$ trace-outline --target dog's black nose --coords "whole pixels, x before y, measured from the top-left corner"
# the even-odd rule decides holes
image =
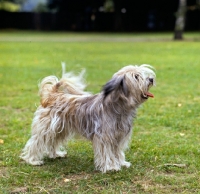
[[[154,80],[153,79],[153,78],[149,78],[149,80],[152,84]]]

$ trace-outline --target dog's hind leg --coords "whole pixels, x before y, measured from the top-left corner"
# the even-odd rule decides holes
[[[24,148],[20,157],[28,163],[32,165],[42,165],[43,163],[44,152],[45,150],[44,137],[39,137],[39,136],[35,134],[29,139]]]
[[[43,109],[38,109],[33,120],[32,127],[32,135],[31,137],[26,144],[24,148],[20,157],[28,163],[34,165],[42,165],[43,163],[43,158],[49,151],[49,147],[48,149],[49,142],[53,140],[55,135],[56,134],[52,132],[50,128],[50,124],[51,120],[49,116],[43,117],[39,114],[38,113],[45,113],[48,115]],[[41,110],[42,110],[44,111],[42,112]]]
[[[62,146],[61,145],[62,141],[61,140],[56,138],[55,134],[53,132],[52,134],[50,130],[48,132],[44,133],[40,133],[32,135],[33,136],[29,139],[22,152],[21,157],[24,160],[28,163],[34,165],[40,165],[44,164],[43,159],[45,155],[49,157],[49,158],[64,157],[65,157],[66,153],[66,152]]]
[[[48,151],[47,156],[50,158],[65,157],[67,155],[67,151],[65,150],[65,146],[69,140],[70,139],[72,138],[74,134],[70,132],[67,128],[63,127],[64,128],[60,128],[61,125],[57,125],[52,131],[54,131],[53,135],[52,133],[53,138],[51,137],[47,139],[49,139],[48,146],[47,144]]]
[[[54,142],[49,143],[48,149],[48,153],[47,154],[49,158],[65,157],[67,153],[64,148],[61,144],[62,140],[60,141],[57,139],[55,139]]]

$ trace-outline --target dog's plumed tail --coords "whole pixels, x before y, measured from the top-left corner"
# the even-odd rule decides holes
[[[84,79],[85,69],[82,70],[79,75],[74,75],[73,72],[66,72],[66,65],[63,61],[61,64],[62,64],[62,78],[61,80],[64,84],[64,82],[69,83],[67,84],[75,89],[73,90],[79,90],[83,91],[85,89],[86,85]],[[73,92],[72,94],[74,94]]]
[[[63,61],[62,64],[62,77],[60,80],[55,76],[49,76],[44,78],[39,85],[39,93],[41,104],[44,107],[48,106],[49,103],[55,100],[54,98],[56,97],[57,99],[57,95],[51,95],[54,94],[59,94],[63,93],[64,94],[79,95],[88,94],[88,93],[84,91],[86,85],[84,82],[84,78],[85,70],[82,70],[80,74],[78,75],[74,75],[74,73],[65,71],[66,67],[65,63]]]

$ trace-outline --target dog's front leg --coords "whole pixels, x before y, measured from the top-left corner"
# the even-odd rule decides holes
[[[120,170],[121,167],[119,159],[117,156],[116,151],[117,153],[117,149],[116,145],[111,144],[114,143],[103,139],[96,135],[93,139],[94,159],[95,167],[104,173],[107,171],[113,170],[117,171]]]

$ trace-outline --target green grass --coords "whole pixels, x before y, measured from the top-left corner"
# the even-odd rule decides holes
[[[172,41],[173,34],[168,33],[160,34],[90,34],[14,32],[0,32],[0,139],[5,142],[0,144],[0,192],[9,193],[17,189],[31,193],[196,193],[200,193],[200,88],[200,38],[198,33],[185,33],[185,41]],[[130,148],[126,153],[127,160],[133,165],[128,169],[124,168],[119,172],[110,172],[103,174],[94,170],[92,146],[90,142],[83,140],[72,140],[68,146],[68,154],[66,158],[53,160],[45,159],[45,165],[39,167],[27,165],[19,159],[21,150],[30,136],[30,127],[34,111],[39,103],[37,83],[44,77],[53,74],[61,77],[61,61],[66,61],[68,70],[78,72],[84,67],[87,71],[86,79],[88,84],[87,89],[95,93],[99,92],[101,88],[120,67],[130,64],[150,64],[155,67],[157,76],[157,87],[150,90],[155,94],[155,99],[149,99],[138,111],[138,115],[135,121],[133,134]],[[183,168],[165,164],[186,164]]]

